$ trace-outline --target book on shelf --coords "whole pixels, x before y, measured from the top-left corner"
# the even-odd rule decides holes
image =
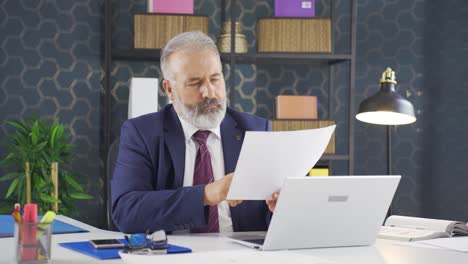
[[[458,221],[434,219],[393,215],[387,219],[379,232],[378,237],[382,239],[387,239],[405,241],[413,241],[430,239],[435,238],[449,237],[463,235],[468,235],[468,227],[462,222]]]
[[[275,100],[276,116],[277,119],[318,119],[317,102],[317,96],[293,95],[278,95]]]
[[[275,0],[274,7],[275,5],[275,17],[315,17],[315,0]]]
[[[150,13],[160,13],[181,14],[193,14],[194,10],[194,0],[147,0],[147,12]]]
[[[271,120],[272,131],[288,131],[297,130],[314,129],[318,128],[327,127],[335,124],[334,120],[276,120]],[[333,133],[327,146],[324,153],[327,154],[335,154],[335,133]]]

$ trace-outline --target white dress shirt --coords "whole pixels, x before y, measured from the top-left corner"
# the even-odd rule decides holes
[[[185,168],[183,186],[193,186],[194,171],[196,155],[199,147],[198,143],[192,138],[193,134],[199,130],[193,125],[179,117],[184,132],[186,149],[185,156]],[[220,127],[218,126],[217,128],[209,129],[211,132],[208,137],[207,142],[207,147],[210,154],[214,178],[216,180],[220,179],[225,176],[224,167],[224,158],[221,140]],[[220,232],[232,232],[233,228],[229,205],[225,200],[218,205],[219,227]]]

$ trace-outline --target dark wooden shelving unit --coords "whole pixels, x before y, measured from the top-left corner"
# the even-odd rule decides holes
[[[356,29],[357,5],[356,0],[351,0],[350,29],[350,54],[336,54],[332,43],[332,53],[253,53],[241,54],[235,53],[235,23],[231,19],[231,53],[221,53],[221,59],[223,63],[230,65],[230,76],[235,76],[236,64],[299,64],[328,65],[329,69],[328,106],[328,114],[327,119],[333,119],[332,113],[334,108],[333,104],[335,80],[334,71],[335,65],[341,63],[349,63],[349,81],[348,85],[349,89],[348,108],[349,113],[348,120],[348,153],[344,154],[326,154],[321,157],[320,161],[348,161],[348,172],[351,176],[354,171],[354,99],[356,44]],[[111,144],[111,89],[111,69],[113,61],[159,61],[160,57],[160,49],[120,49],[112,48],[112,0],[105,0],[104,5],[105,22],[104,33],[104,76],[102,81],[104,88],[104,97],[102,101],[104,105],[103,115],[102,119],[104,124],[102,153],[104,162],[105,161]],[[108,224],[111,224],[109,204],[110,191],[108,185],[110,179],[107,173],[108,170],[106,161],[105,163],[103,175],[106,175],[104,186],[104,203],[107,203],[108,209],[103,219],[107,219]],[[230,78],[227,86],[229,99],[234,103],[235,78]],[[237,1],[248,1],[246,0],[230,0],[230,17],[236,17],[235,10]],[[333,7],[335,0],[330,0],[330,17],[332,25],[336,23],[334,16]],[[225,17],[221,19],[225,22]]]

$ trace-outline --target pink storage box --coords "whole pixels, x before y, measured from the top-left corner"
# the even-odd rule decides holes
[[[315,0],[275,0],[275,17],[315,17]]]
[[[148,0],[148,12],[151,13],[161,13],[182,14],[193,14],[194,12],[194,0]]]

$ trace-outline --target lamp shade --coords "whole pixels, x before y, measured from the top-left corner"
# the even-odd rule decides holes
[[[380,90],[375,94],[363,100],[359,106],[358,114],[356,116],[357,119],[363,122],[381,125],[403,125],[412,123],[416,121],[413,105],[407,100],[396,92],[395,87],[396,83],[395,78],[395,72],[394,72],[389,68],[382,74],[382,78],[380,81]]]

